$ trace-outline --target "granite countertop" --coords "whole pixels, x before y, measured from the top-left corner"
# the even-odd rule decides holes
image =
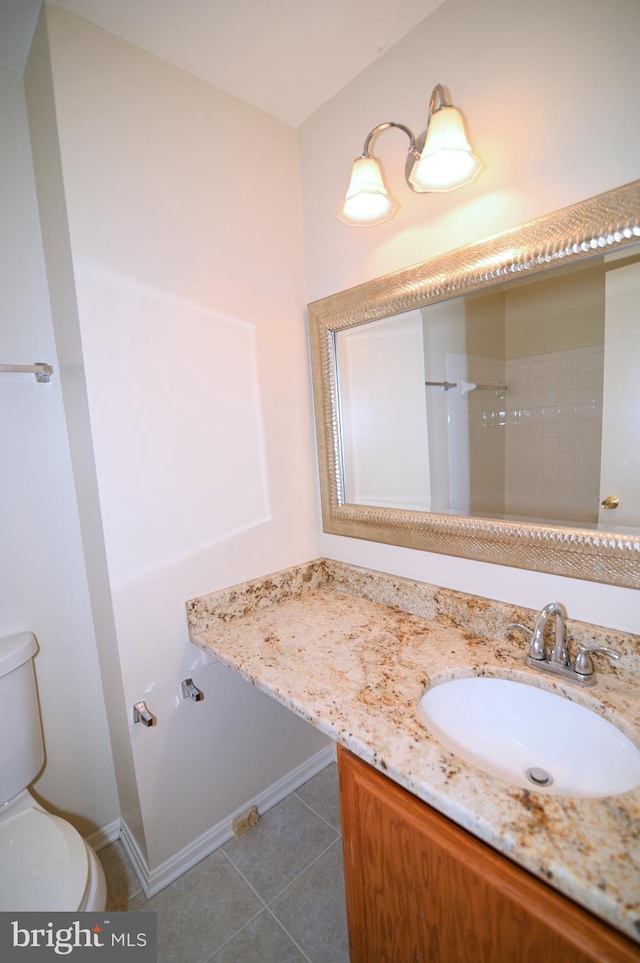
[[[190,640],[403,787],[551,885],[640,943],[640,789],[604,799],[565,798],[512,786],[465,763],[442,747],[419,720],[417,701],[429,685],[473,673],[525,681],[565,695],[607,716],[640,746],[640,702],[636,680],[640,677],[640,637],[567,620],[567,635],[571,645],[589,640],[618,649],[623,657],[614,665],[598,659],[598,684],[586,690],[525,667],[523,638],[506,630],[509,622],[533,623],[535,612],[323,559],[187,602]]]

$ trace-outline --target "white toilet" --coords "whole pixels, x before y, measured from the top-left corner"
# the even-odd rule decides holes
[[[37,648],[34,636],[28,631],[0,639],[0,911],[103,911],[106,905],[106,884],[103,869],[93,850],[67,821],[48,812],[35,801],[28,788],[42,769],[44,761],[44,747],[35,684],[33,661]]]

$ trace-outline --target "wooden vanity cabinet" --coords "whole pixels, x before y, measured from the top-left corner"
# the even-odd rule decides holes
[[[338,751],[344,855],[344,866],[351,963],[587,963],[640,962],[640,947],[525,871],[339,746]]]

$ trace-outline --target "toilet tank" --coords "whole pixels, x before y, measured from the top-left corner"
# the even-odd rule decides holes
[[[29,786],[40,772],[44,762],[44,750],[40,717],[36,691],[33,658],[37,650],[36,638],[30,632],[23,632],[0,639],[0,759],[0,806]]]

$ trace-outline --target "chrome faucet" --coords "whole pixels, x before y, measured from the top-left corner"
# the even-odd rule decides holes
[[[544,634],[547,623],[552,615],[556,615],[555,630],[555,643],[549,654],[547,661],[552,665],[565,667],[569,663],[565,634],[565,623],[566,613],[563,606],[556,602],[545,605],[538,615],[535,625],[530,649],[535,649],[536,653],[542,652],[542,660],[545,660],[545,651]],[[536,661],[540,661],[540,656],[529,653]]]
[[[621,654],[613,649],[597,646],[578,645],[578,654],[572,664],[569,658],[566,639],[566,613],[562,604],[553,602],[544,606],[538,615],[533,629],[521,623],[509,623],[508,629],[517,628],[528,634],[530,639],[526,662],[530,667],[557,675],[583,686],[591,686],[597,683],[590,654],[595,653],[603,654],[612,659],[617,660]],[[545,632],[548,620],[555,615],[555,642],[548,652],[545,643]]]

